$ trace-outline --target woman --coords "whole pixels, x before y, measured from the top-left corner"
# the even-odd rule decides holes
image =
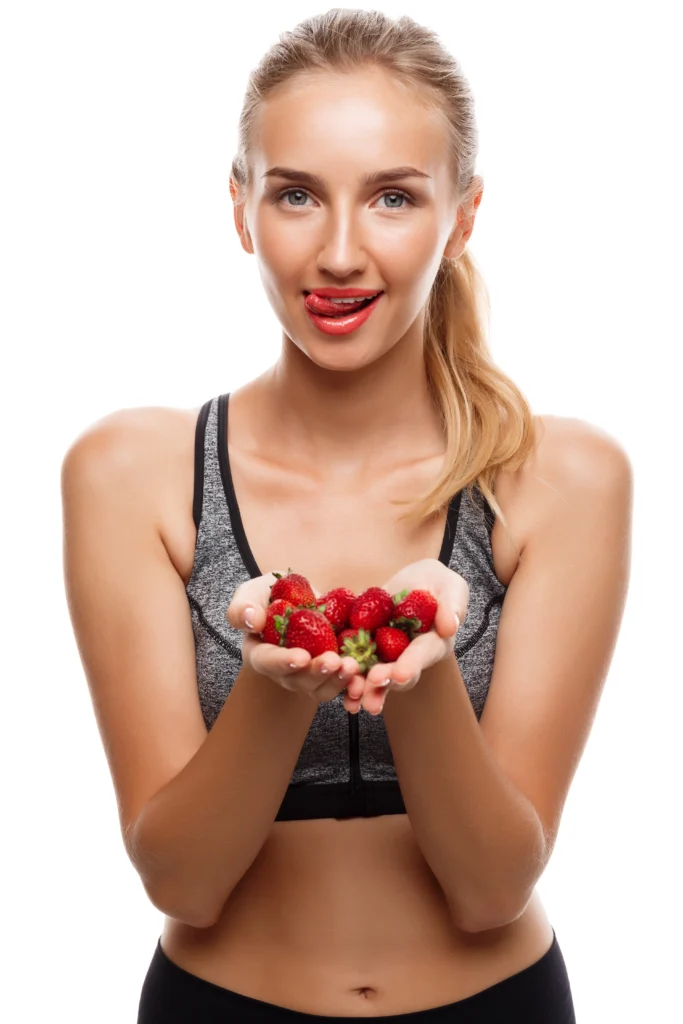
[[[336,9],[302,23],[272,48],[250,78],[231,181],[236,225],[244,251],[255,255],[267,295],[283,328],[281,357],[259,378],[190,410],[121,410],[91,427],[72,445],[63,463],[67,587],[71,614],[113,776],[126,848],[153,904],[167,916],[141,992],[138,1023],[373,1018],[411,1022],[574,1022],[571,988],[557,937],[534,888],[552,853],[568,789],[589,733],[619,628],[629,576],[631,464],[619,444],[595,426],[573,419],[533,416],[520,390],[491,361],[478,302],[485,290],[466,248],[482,196],[472,95],[458,65],[430,30],[374,12]],[[272,585],[290,569],[310,580],[319,603],[333,589],[429,590],[438,601],[434,628],[415,637],[395,660],[363,667],[360,655],[273,645],[261,640]]]

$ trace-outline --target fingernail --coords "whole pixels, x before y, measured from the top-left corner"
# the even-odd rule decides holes
[[[386,694],[380,706],[380,714],[382,713],[386,699]]]
[[[247,607],[244,612],[244,621],[248,628],[252,629],[254,628],[254,624],[253,620],[254,610],[252,607]]]
[[[456,629],[456,633],[459,628],[461,623],[460,624],[460,619],[458,614],[454,612],[453,615],[454,620]]]
[[[391,684],[392,681],[390,677],[379,684],[379,688],[383,688],[386,687]]]

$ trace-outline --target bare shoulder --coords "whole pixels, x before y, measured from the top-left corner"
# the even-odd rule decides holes
[[[64,457],[64,463],[92,454],[96,465],[107,461],[107,471],[118,468],[123,474],[157,468],[162,469],[166,459],[160,456],[177,456],[193,444],[193,435],[198,409],[178,409],[167,407],[135,407],[117,410],[106,414],[83,429],[71,443]]]
[[[552,473],[555,466],[561,472],[568,472],[577,479],[589,484],[593,479],[599,486],[604,472],[623,471],[631,465],[627,452],[619,440],[600,426],[578,418],[546,414],[534,416],[537,427],[536,468],[544,473]]]
[[[629,500],[632,477],[632,466],[628,454],[620,441],[600,426],[578,418],[545,414],[534,416],[536,441],[531,454],[508,487],[514,494],[518,508],[519,532],[523,546],[535,534],[566,513],[579,514],[588,507],[583,499],[589,494],[599,499],[620,492]]]

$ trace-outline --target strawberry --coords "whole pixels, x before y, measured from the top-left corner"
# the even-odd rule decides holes
[[[347,625],[350,608],[355,600],[355,596],[349,588],[339,587],[330,590],[318,600],[318,610],[323,612],[332,625],[337,633]]]
[[[394,596],[395,607],[391,625],[405,630],[411,639],[416,635],[429,631],[432,627],[438,606],[437,600],[429,591],[417,589],[409,592],[403,591]]]
[[[362,628],[368,630],[374,630],[381,626],[388,625],[394,610],[394,602],[390,594],[381,587],[370,587],[357,597],[351,607],[349,615],[349,623],[352,628],[357,629]]]
[[[296,647],[305,649],[314,657],[326,651],[338,652],[338,644],[337,637],[332,626],[321,612],[314,609],[303,608],[287,613],[287,619],[284,632],[284,646],[288,648]]]
[[[291,568],[285,576],[277,572],[272,573],[277,577],[276,582],[271,586],[269,602],[279,599],[286,599],[296,606],[314,607],[316,603],[316,598],[313,590],[308,580],[302,574],[292,573]]]
[[[266,610],[266,622],[260,636],[261,640],[275,645],[284,646],[284,641],[283,636],[285,624],[288,617],[286,613],[295,610],[295,606],[290,601],[283,599],[277,599],[269,604]]]
[[[344,643],[347,637],[355,638],[358,632],[358,631],[351,628],[345,628],[337,634],[338,646],[338,651],[341,656],[344,647]]]
[[[341,657],[351,656],[358,662],[360,674],[364,674],[379,660],[375,652],[376,646],[370,632],[366,630],[349,628],[342,631],[338,637],[338,652]]]
[[[395,662],[410,643],[410,639],[404,630],[390,626],[378,628],[375,635],[375,644],[381,661],[386,662]]]

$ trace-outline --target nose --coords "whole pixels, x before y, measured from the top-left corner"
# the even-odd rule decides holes
[[[325,224],[317,260],[317,269],[343,279],[365,271],[368,259],[361,228],[351,214],[340,211],[331,213]]]

